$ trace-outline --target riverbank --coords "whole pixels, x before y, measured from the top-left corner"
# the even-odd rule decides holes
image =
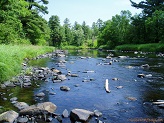
[[[115,47],[115,50],[122,51],[137,51],[152,52],[163,52],[164,50],[164,44],[160,43],[151,43],[147,44],[130,44],[120,45]]]
[[[9,79],[13,76],[14,76],[19,73],[20,73],[22,65],[21,65],[24,59],[27,58],[32,58],[37,56],[48,52],[52,52],[54,49],[54,47],[42,46],[23,45],[0,45],[0,74],[0,82],[2,82]]]

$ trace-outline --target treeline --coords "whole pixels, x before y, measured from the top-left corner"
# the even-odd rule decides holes
[[[132,16],[131,12],[129,11],[121,11],[120,15],[116,15],[112,17],[112,19],[105,22],[98,36],[98,46],[107,47],[112,49],[116,46],[126,44],[139,44],[158,43],[164,43],[164,0],[148,0],[142,1],[138,4],[130,0],[131,3],[133,7],[139,8],[143,10],[140,14]]]
[[[93,47],[97,46],[96,40],[99,33],[101,26],[102,28],[103,21],[100,19],[97,20],[97,22],[93,22],[92,27],[89,27],[84,20],[82,24],[78,24],[78,22],[75,22],[72,26],[68,18],[65,19],[63,25],[60,24],[60,20],[58,16],[56,15],[54,15],[49,18],[49,22],[48,23],[51,31],[50,38],[50,45],[56,46],[60,47],[59,46],[63,47],[64,46],[76,46]]]
[[[78,24],[76,21],[72,26],[68,18],[65,19],[63,25],[61,25],[59,17],[56,15],[51,16],[48,21],[43,18],[44,14],[48,13],[46,5],[48,4],[48,0],[39,0],[41,1],[33,0],[0,0],[0,44],[22,44],[45,45],[49,45],[59,47],[74,45],[72,46],[94,47],[107,47],[112,49],[116,46],[124,44],[136,44],[159,43],[164,43],[164,0],[148,0],[142,1],[138,4],[130,0],[132,6],[142,9],[142,13],[132,16],[131,11],[121,11],[120,15],[115,15],[111,19],[104,22],[100,19],[93,23],[91,27],[87,25],[85,21],[81,24]]]

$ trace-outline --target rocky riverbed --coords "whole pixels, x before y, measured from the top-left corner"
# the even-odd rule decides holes
[[[130,111],[129,108],[134,108],[140,106],[140,103],[145,103],[144,107],[145,106],[150,105],[156,105],[160,108],[159,111],[161,112],[161,107],[163,107],[163,103],[152,103],[155,101],[159,102],[163,102],[163,98],[162,96],[155,100],[154,99],[147,101],[141,100],[139,96],[133,92],[130,94],[126,88],[132,88],[144,86],[138,82],[152,82],[154,76],[152,72],[145,72],[142,70],[149,70],[154,67],[146,63],[141,64],[138,66],[133,65],[133,61],[129,64],[123,65],[130,60],[141,58],[145,58],[145,54],[140,53],[141,56],[134,57],[132,58],[126,55],[120,55],[116,57],[112,53],[108,53],[104,58],[98,58],[95,62],[92,56],[86,56],[80,55],[76,57],[70,57],[67,51],[57,50],[56,52],[50,53],[45,54],[32,59],[25,59],[24,63],[22,63],[22,73],[8,81],[4,82],[1,86],[0,97],[3,102],[8,101],[14,106],[15,111],[11,110],[5,112],[0,115],[0,121],[17,122],[21,123],[30,122],[86,122],[96,122],[100,123],[103,122],[110,123],[109,112],[107,114],[105,113],[109,107],[108,103],[110,103],[110,106],[118,106],[114,108],[124,112]],[[35,91],[33,97],[35,103],[29,104],[26,102],[19,101],[21,97],[13,96],[15,95],[11,90],[18,87],[23,90],[35,87],[40,88],[39,91]],[[43,59],[48,58],[54,63],[50,65],[42,66],[30,66],[29,63],[30,60],[35,60]],[[106,94],[104,86],[107,78],[111,81],[109,85],[109,89],[111,90],[111,97]],[[52,99],[46,99],[47,95],[54,98],[55,95],[58,100],[56,104]],[[65,105],[64,102],[60,102],[64,98],[65,103],[68,103],[66,107],[59,108],[61,103]],[[128,73],[133,75],[135,77],[129,78]],[[163,59],[161,53],[156,56]],[[125,107],[125,109],[119,109],[119,106]],[[163,80],[162,75],[157,78]],[[99,100],[94,100],[95,96],[101,96],[96,98]],[[90,104],[93,104],[93,108],[89,108]],[[133,81],[134,83],[132,86],[129,81]],[[88,64],[81,64],[80,65],[81,61]],[[73,63],[79,62],[78,66]],[[76,102],[76,98],[79,98],[78,103]],[[92,91],[84,90],[86,89],[92,89]],[[87,105],[83,106],[86,100]],[[55,112],[59,109],[60,113]],[[139,54],[137,51],[133,54]],[[126,109],[127,105],[131,106]],[[72,84],[68,84],[71,80]],[[61,92],[57,92],[59,88]],[[116,113],[116,111],[112,109],[114,113]],[[112,71],[108,70],[114,68]],[[159,64],[163,67],[162,63]],[[80,80],[83,84],[79,83]],[[69,105],[71,100],[72,104]],[[130,73],[134,71],[134,74]],[[54,83],[57,86],[53,86]],[[135,91],[139,91],[137,88]],[[128,93],[123,95],[122,93]],[[139,85],[136,86],[137,82]],[[81,91],[79,94],[79,89]],[[120,68],[123,66],[123,69]],[[42,81],[42,84],[39,82]],[[3,108],[3,105],[0,107]],[[113,116],[116,117],[116,114]],[[68,60],[68,56],[70,59]],[[127,71],[127,73],[123,72]],[[123,74],[123,76],[119,75]],[[112,101],[110,102],[110,98]],[[74,107],[73,105],[77,105]],[[116,119],[113,121],[117,121]],[[102,74],[100,73],[105,72]],[[61,94],[66,93],[63,95]]]

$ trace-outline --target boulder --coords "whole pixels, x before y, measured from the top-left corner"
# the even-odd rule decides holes
[[[6,122],[13,123],[16,118],[18,117],[18,113],[12,110],[10,111],[5,112],[1,114],[0,115],[0,122]]]
[[[73,121],[78,121],[85,122],[89,120],[94,114],[95,113],[87,110],[81,109],[73,109],[70,114],[70,119]]]
[[[55,109],[56,111],[57,106],[51,102],[45,102],[43,103],[39,103],[35,105],[32,105],[26,108],[21,110],[20,113],[20,114],[27,115],[35,115],[45,113],[54,113]]]

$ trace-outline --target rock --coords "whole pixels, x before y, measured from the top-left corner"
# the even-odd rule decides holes
[[[102,116],[102,113],[97,110],[94,110],[94,114],[97,118],[98,117]]]
[[[100,120],[98,120],[97,123],[104,123]]]
[[[7,87],[14,87],[17,86],[12,83],[14,82],[7,81],[3,84]]]
[[[62,118],[59,116],[57,116],[56,119],[61,123],[62,123]]]
[[[15,121],[18,116],[18,113],[14,111],[10,110],[12,111],[3,112],[5,113],[0,114],[0,122],[5,121],[6,122],[13,123],[14,121],[14,119]]]
[[[95,113],[87,110],[81,109],[73,109],[70,114],[70,116],[71,120],[76,121],[80,121],[85,122],[89,120],[89,118],[91,118],[94,114]]]
[[[118,56],[118,58],[125,59],[123,58],[127,58],[127,56]]]
[[[74,77],[78,77],[78,74],[72,74],[69,76]]]
[[[57,79],[63,81],[67,79],[65,75],[59,75],[58,74]]]
[[[30,82],[26,82],[28,83],[23,83],[23,87],[28,87],[32,85],[32,83]]]
[[[157,106],[161,107],[159,108],[164,108],[164,104],[161,104]]]
[[[48,113],[54,113],[55,109],[56,111],[57,106],[51,102],[46,102],[42,103],[39,103],[35,105],[32,105],[20,111],[20,114],[27,115],[32,115],[41,114],[45,112]]]
[[[120,79],[117,78],[112,78],[112,80],[116,81]]]
[[[138,74],[137,77],[142,78],[146,77],[145,76],[145,74]]]
[[[50,69],[55,73],[59,74],[63,73],[61,71],[54,68]]]
[[[35,95],[38,97],[44,97],[46,95],[42,92]]]
[[[30,106],[26,103],[24,102],[17,102],[13,105],[16,107],[20,110],[24,109]]]
[[[65,91],[70,91],[70,88],[66,86],[62,86],[61,85],[60,90]]]
[[[81,86],[78,84],[73,85],[76,87],[77,87]]]
[[[127,97],[128,100],[134,101],[138,100],[134,97]]]
[[[48,122],[52,122],[53,118],[51,117],[50,117],[45,120]]]
[[[143,68],[149,68],[151,67],[147,64],[145,64],[140,66]]]
[[[87,70],[82,73],[94,73],[94,71],[92,70]]]
[[[6,88],[6,85],[5,84],[1,84],[1,88],[4,89]]]
[[[57,93],[53,92],[49,92],[49,95],[55,95]]]
[[[17,122],[20,123],[27,123],[28,122],[28,118],[26,117],[21,116],[23,117],[18,117]]]
[[[18,98],[16,97],[14,97],[10,99],[11,102],[16,101],[17,101]]]
[[[67,109],[65,109],[62,114],[63,117],[65,118],[69,117],[69,114]]]
[[[123,88],[123,86],[118,86],[115,88],[119,89]]]

